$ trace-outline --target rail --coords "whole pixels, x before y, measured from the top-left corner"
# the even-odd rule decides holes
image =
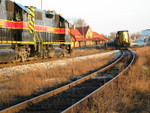
[[[64,86],[54,90],[41,95],[36,97],[23,102],[9,108],[3,109],[5,110],[0,111],[0,113],[11,113],[19,111],[21,109],[23,109],[27,107],[28,106],[32,105],[45,99],[53,96],[72,87],[81,83],[89,79],[94,76],[98,73],[102,72],[113,66],[122,59],[124,54],[122,50],[121,52],[122,53],[119,57],[119,58],[114,61],[108,65],[107,65],[92,73],[82,78],[78,79],[78,80]]]
[[[115,80],[127,70],[133,63],[135,59],[135,53],[131,51],[130,51],[132,54],[132,59],[129,65],[121,72],[115,77],[105,84],[90,94],[88,95],[84,98],[80,100],[68,108],[61,112],[62,113],[71,113],[72,110],[73,112],[73,110],[76,106],[90,97],[94,94],[99,91],[107,85]]]

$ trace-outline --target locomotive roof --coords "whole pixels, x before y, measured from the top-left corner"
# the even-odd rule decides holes
[[[30,14],[30,12],[26,7],[21,4],[15,2],[13,2],[17,5],[29,14]]]
[[[128,30],[120,30],[122,31],[117,31],[120,32],[128,32]]]
[[[56,11],[52,10],[45,10],[37,9],[36,7],[32,6],[24,6],[27,7],[33,7],[34,8],[34,12],[35,11],[43,13],[47,13],[46,12],[50,13],[54,15],[59,15],[62,19],[66,21],[66,22],[71,24],[71,22],[70,22],[65,18],[61,15],[56,13]]]

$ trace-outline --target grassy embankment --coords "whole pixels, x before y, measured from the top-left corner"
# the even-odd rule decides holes
[[[119,77],[119,78],[117,81],[113,82],[105,87],[103,90],[94,95],[84,103],[76,108],[76,112],[79,111],[79,113],[125,113],[149,113],[150,111],[150,47],[145,47],[141,48],[133,49],[139,54],[136,61],[128,71],[129,72],[124,73],[124,75]],[[84,107],[80,107],[80,106],[82,106]]]
[[[17,100],[18,102],[18,97],[25,98],[32,95],[36,95],[37,93],[42,92],[47,88],[55,86],[56,84],[60,84],[66,81],[72,77],[79,76],[81,75],[89,72],[89,70],[93,70],[107,64],[110,59],[114,58],[114,56],[111,57],[107,55],[105,57],[96,59],[88,59],[85,61],[74,62],[68,63],[68,65],[64,67],[58,67],[48,70],[39,70],[30,72],[23,75],[5,76],[0,76],[0,106],[8,105],[16,102]],[[83,51],[78,50],[74,52],[72,56],[76,56],[78,54],[77,56],[81,55],[84,55],[88,53],[91,54],[94,52],[99,52],[99,50],[96,50],[92,52],[90,51]]]

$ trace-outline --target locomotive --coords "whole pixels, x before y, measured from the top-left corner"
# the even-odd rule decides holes
[[[69,29],[69,22],[59,14],[58,14],[54,11],[50,11],[40,10],[32,6],[24,6],[18,3],[10,1],[11,0],[0,0],[0,63],[14,60],[23,61],[27,60],[29,57],[46,58],[51,58],[57,56],[61,56],[71,52],[71,41]]]
[[[116,35],[115,43],[116,49],[120,49],[123,48],[128,49],[126,48],[130,47],[130,42],[128,30],[123,30],[125,31],[118,31]]]

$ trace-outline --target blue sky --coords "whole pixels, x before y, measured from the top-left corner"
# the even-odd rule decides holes
[[[85,20],[87,24],[91,26],[92,30],[98,32],[98,33],[102,33],[108,36],[110,32],[115,32],[119,30],[129,30],[129,33],[132,33],[140,31],[146,29],[150,29],[150,0],[43,0],[43,9],[45,10],[49,9],[50,10],[54,10],[58,13],[62,14],[64,17],[68,19],[73,18],[81,18]],[[21,4],[26,5],[35,6],[40,9],[41,7],[41,0],[12,0]]]

